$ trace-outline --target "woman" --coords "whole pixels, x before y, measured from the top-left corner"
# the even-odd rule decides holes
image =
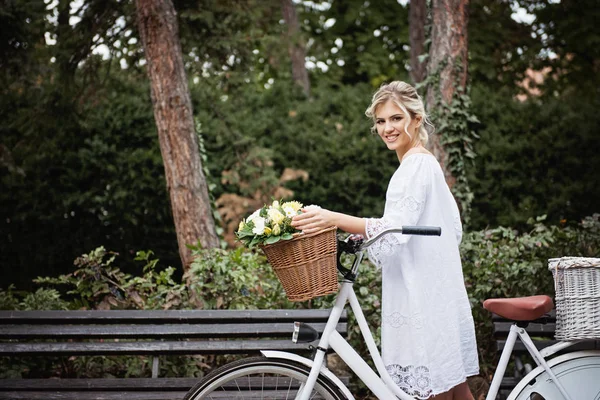
[[[400,165],[390,180],[386,196],[385,210],[382,218],[360,218],[310,206],[293,219],[292,225],[306,233],[312,233],[333,225],[347,232],[361,234],[369,238],[388,227],[407,225],[441,226],[442,237],[425,237],[395,234],[385,236],[369,248],[369,257],[382,271],[382,356],[387,369],[398,386],[410,395],[423,399],[448,399],[473,400],[465,378],[478,374],[479,370],[473,319],[464,283],[458,246],[463,235],[458,207],[449,189],[438,161],[425,147],[428,137],[426,125],[431,125],[427,118],[422,100],[413,87],[405,82],[396,81],[382,86],[374,95],[366,115],[374,120],[374,129],[389,149],[396,152]]]

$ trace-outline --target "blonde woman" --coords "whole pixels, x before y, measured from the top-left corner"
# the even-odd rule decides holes
[[[430,123],[425,112],[423,101],[412,86],[404,82],[394,81],[381,87],[374,95],[366,114],[374,123],[373,129],[389,149],[396,153],[400,164],[389,182],[383,218],[360,218],[312,206],[293,219],[293,225],[307,233],[315,232],[333,225],[347,232],[372,237],[385,228],[406,225],[428,225],[442,227],[442,235],[438,238],[403,235],[387,235],[369,248],[369,259],[382,270],[382,321],[381,342],[383,359],[389,373],[401,389],[418,399],[473,400],[466,377],[479,374],[479,368],[473,319],[464,283],[459,248],[462,235],[462,227],[458,207],[445,181],[443,172],[437,160],[426,148]]]

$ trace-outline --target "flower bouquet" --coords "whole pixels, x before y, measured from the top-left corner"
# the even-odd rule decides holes
[[[338,290],[337,273],[337,250],[336,227],[331,227],[316,233],[305,234],[291,226],[293,216],[301,214],[303,205],[296,201],[283,202],[273,201],[271,205],[265,205],[240,222],[236,237],[250,249],[257,246],[263,250],[282,285],[289,300],[294,301],[302,301],[334,292]]]
[[[281,240],[289,240],[293,238],[293,234],[301,232],[291,226],[292,217],[301,213],[303,205],[296,201],[291,201],[282,203],[276,200],[270,206],[266,205],[257,210],[244,220],[240,222],[236,236],[238,240],[244,243],[247,247],[252,248],[258,245],[267,245],[276,243]]]

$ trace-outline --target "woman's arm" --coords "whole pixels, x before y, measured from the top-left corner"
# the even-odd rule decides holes
[[[332,226],[336,226],[340,229],[349,233],[365,235],[365,219],[348,215],[320,208],[313,207],[302,209],[303,213],[293,217],[292,224],[295,228],[301,230],[305,233],[313,233]]]

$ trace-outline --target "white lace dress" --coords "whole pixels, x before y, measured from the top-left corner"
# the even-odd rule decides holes
[[[369,259],[382,269],[382,328],[381,337],[383,361],[388,371],[397,384],[410,395],[423,399],[449,390],[479,372],[478,360],[473,319],[464,283],[461,262],[458,248],[462,235],[462,228],[458,207],[446,183],[439,163],[433,155],[416,153],[406,157],[391,179],[386,196],[385,210],[382,219],[366,219],[366,236],[371,238],[383,229],[391,226],[414,225],[442,226],[441,237],[433,236],[387,235],[369,248]]]

